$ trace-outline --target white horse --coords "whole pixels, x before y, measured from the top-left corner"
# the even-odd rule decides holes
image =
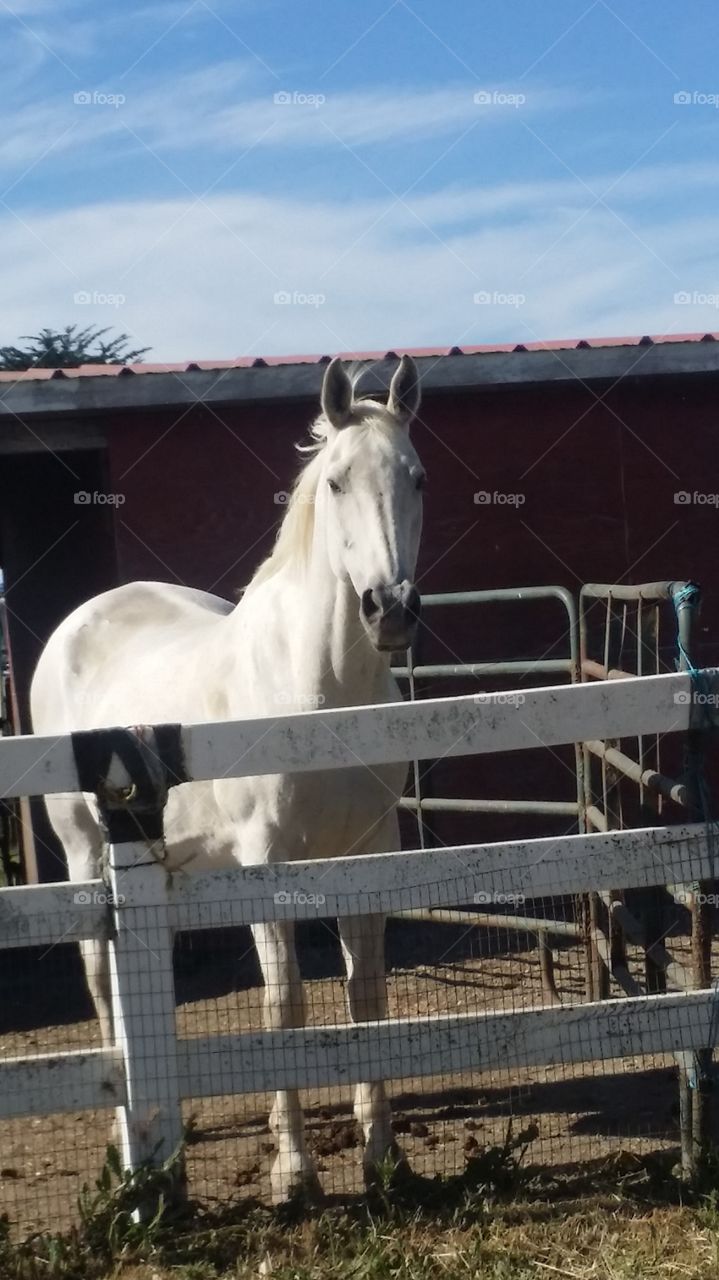
[[[31,692],[34,731],[46,735],[127,724],[229,720],[277,715],[287,711],[397,701],[400,693],[390,671],[390,653],[408,645],[417,621],[420,600],[413,583],[421,529],[424,474],[408,432],[419,405],[418,373],[412,358],[404,356],[392,379],[387,404],[355,395],[355,383],[337,358],[328,365],[323,382],[320,414],[312,428],[311,458],[298,477],[272,554],[260,567],[237,606],[198,590],[158,583],[132,583],[110,591],[83,604],[56,629],[39,660]],[[165,816],[167,868],[190,870],[398,850],[397,804],[406,778],[406,765],[380,767],[184,784],[171,790]],[[339,919],[350,1018],[357,1022],[387,1017],[383,916]],[[306,1012],[291,922],[279,921],[252,927],[265,982],[264,1014],[267,1028],[303,1026]],[[306,1144],[298,1091],[278,1092],[269,1120],[278,1147],[271,1174],[273,1200],[282,1201],[303,1188],[317,1189],[316,1173]],[[103,841],[93,796],[66,794],[46,797],[50,820],[65,849],[71,881],[81,881],[101,875]],[[354,1111],[363,1131],[365,1172],[369,1177],[389,1152],[395,1154],[389,1104],[381,1082],[357,1086]],[[83,957],[105,1044],[113,1040],[107,954],[94,943],[84,943]]]

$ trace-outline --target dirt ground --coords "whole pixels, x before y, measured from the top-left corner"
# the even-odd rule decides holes
[[[437,1078],[408,1077],[391,1085],[396,1134],[414,1170],[425,1175],[461,1173],[469,1157],[505,1140],[510,1120],[514,1134],[533,1123],[538,1129],[525,1158],[532,1164],[559,1166],[624,1150],[638,1154],[677,1146],[677,1090],[670,1057],[582,1065],[572,1068],[537,1068]],[[60,1229],[75,1220],[78,1192],[97,1175],[111,1134],[112,1112],[87,1112],[0,1122],[0,1208],[21,1235],[38,1228]],[[404,965],[389,955],[388,991],[391,1017],[498,1009],[510,1011],[544,1003],[536,950],[487,955],[486,943],[457,938],[457,930],[436,928],[442,940],[430,957],[421,943],[406,947]],[[268,1201],[272,1144],[268,1126],[269,1094],[189,1100],[184,1108],[190,1127],[188,1170],[190,1193],[201,1200],[226,1202],[248,1197]],[[210,966],[188,946],[177,955],[177,1026],[180,1037],[204,1036],[260,1028],[262,995],[254,957],[234,962],[219,984],[209,979],[221,962],[215,954]],[[361,1145],[348,1091],[314,1089],[304,1092],[308,1137],[326,1193],[342,1195],[361,1191]],[[85,1016],[73,1021],[0,1033],[0,1057],[91,1047],[100,1043],[95,1019]],[[346,1020],[343,982],[340,975],[334,938],[323,956],[321,944],[309,958],[309,1023],[320,1025]],[[555,953],[557,983],[564,1003],[583,1001],[583,951],[577,946],[564,946]],[[673,952],[681,955],[683,943],[673,939]],[[418,964],[412,947],[426,957]]]

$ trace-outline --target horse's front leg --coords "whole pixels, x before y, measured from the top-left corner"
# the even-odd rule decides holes
[[[253,933],[265,982],[264,1017],[266,1029],[283,1029],[303,1026],[305,1022],[305,999],[296,955],[293,921],[254,924]],[[277,1153],[271,1172],[272,1203],[281,1203],[300,1193],[316,1196],[320,1190],[317,1174],[306,1144],[303,1114],[297,1089],[277,1092],[269,1119],[270,1127],[275,1137]]]
[[[338,923],[347,972],[347,1000],[350,1019],[355,1023],[383,1019],[387,1017],[387,999],[384,948],[385,916],[368,915],[361,917],[342,917]],[[394,1138],[391,1125],[391,1110],[383,1081],[358,1083],[355,1095],[355,1115],[364,1135],[363,1161],[366,1181],[376,1180],[377,1168],[389,1158],[399,1165],[404,1159]]]
[[[79,942],[88,987],[94,1004],[100,1027],[101,1043],[103,1048],[108,1048],[114,1043],[114,1032],[112,1011],[109,946],[103,939],[87,939]]]

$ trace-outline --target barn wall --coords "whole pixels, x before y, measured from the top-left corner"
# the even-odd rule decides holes
[[[719,512],[716,505],[675,505],[674,493],[717,490],[715,392],[710,381],[696,377],[674,385],[632,386],[625,382],[601,403],[583,386],[557,391],[537,390],[427,397],[414,436],[429,475],[419,581],[425,591],[558,583],[574,590],[584,581],[635,581],[693,576],[706,586],[701,660],[719,662],[719,593],[713,591]],[[111,486],[127,493],[117,534],[121,574],[126,579],[142,576],[180,581],[229,595],[244,584],[271,544],[282,512],[273,495],[288,489],[298,466],[292,444],[301,439],[313,406],[290,404],[211,412],[199,408],[182,415],[159,415],[117,423],[111,434]],[[523,505],[475,504],[475,492],[523,494]],[[507,656],[524,643],[524,637],[502,628],[493,639]]]
[[[413,435],[429,476],[419,583],[424,592],[556,583],[576,592],[586,581],[629,582],[694,577],[706,587],[697,658],[705,665],[719,665],[719,592],[716,588],[717,505],[675,504],[674,493],[719,490],[715,466],[715,392],[710,381],[695,377],[679,383],[632,386],[627,380],[601,401],[586,387],[427,397]],[[314,405],[285,404],[212,412],[197,408],[178,420],[171,414],[117,424],[111,435],[112,488],[127,492],[117,536],[121,576],[177,580],[232,597],[270,548],[283,512],[274,495],[289,489],[299,463],[292,445],[302,438]],[[433,612],[424,639],[423,661],[481,660],[566,653],[565,616],[554,607],[513,606]],[[434,765],[428,793],[436,795],[575,799],[572,750],[485,759],[445,762]],[[567,829],[566,819],[436,816],[429,831],[440,842],[525,837]],[[522,504],[474,501],[479,492],[522,495]],[[467,686],[434,683],[422,691],[430,696],[468,691]],[[416,828],[410,819],[405,824],[405,843],[415,843]]]

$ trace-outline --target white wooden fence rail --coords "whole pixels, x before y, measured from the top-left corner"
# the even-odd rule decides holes
[[[164,876],[169,928],[179,930],[224,927],[284,918],[311,919],[347,914],[350,901],[353,914],[392,913],[424,906],[431,891],[432,906],[449,907],[471,903],[477,894],[493,898],[521,894],[527,899],[575,894],[604,888],[647,887],[714,878],[713,846],[704,823],[546,838],[523,842],[503,842],[246,867],[192,875],[180,871]],[[58,941],[110,937],[109,889],[100,879],[83,882],[17,887],[0,891],[0,937],[2,947],[49,946]],[[140,862],[119,870],[117,889],[127,899],[117,911],[126,910],[130,883],[137,884],[149,868],[142,856]]]
[[[508,1067],[543,1066],[599,1061],[608,1068],[613,1060],[642,1055],[702,1050],[716,1039],[717,1002],[713,991],[650,996],[563,1007],[539,1007],[507,1013],[463,1014],[239,1034],[176,1041],[176,1074],[172,1076],[173,1106],[181,1099],[263,1092],[292,1088],[350,1085],[363,1081],[405,1079]],[[126,1081],[121,1047],[17,1058],[1,1064],[0,1084],[4,1092],[0,1114],[5,1117],[123,1106],[131,1117],[144,1117],[138,1133],[150,1122],[157,1123],[161,1140],[168,1127],[167,1115],[155,1116],[153,1105],[144,1110],[136,1098],[133,1109]]]
[[[691,677],[686,673],[631,678],[620,682],[602,682],[324,711],[243,721],[183,726],[183,748],[188,774],[195,780],[345,768],[408,760],[493,753],[622,736],[683,731],[689,727],[693,705]],[[77,790],[77,775],[70,737],[19,736],[2,739],[0,755],[0,796],[38,795]],[[718,691],[719,675],[706,673]]]
[[[287,918],[298,919],[450,906],[506,895],[546,897],[600,890],[715,879],[712,843],[704,824],[251,867],[196,875],[168,874],[144,843],[116,844],[110,848],[109,880],[0,890],[0,948],[46,946],[95,937],[110,947],[116,1046],[6,1060],[0,1064],[0,1117],[119,1106],[124,1160],[130,1167],[154,1154],[165,1157],[181,1136],[181,1102],[185,1098],[452,1073],[474,1069],[614,1059],[641,1054],[691,1052],[714,1046],[719,1012],[713,991],[622,999],[606,1003],[433,1017],[189,1039],[176,1037],[172,932]],[[451,754],[478,754],[595,739],[686,730],[692,713],[691,678],[680,674],[472,698],[457,698],[182,728],[187,774],[195,779],[345,767]],[[0,795],[41,794],[79,789],[70,739],[7,738],[0,740]]]

